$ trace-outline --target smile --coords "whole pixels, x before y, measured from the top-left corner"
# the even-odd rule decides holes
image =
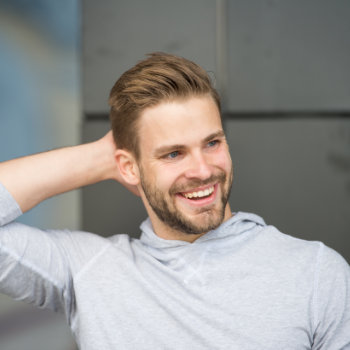
[[[206,197],[210,195],[214,192],[214,186],[212,186],[203,190],[191,192],[183,193],[182,194],[184,197],[189,199],[194,198],[201,198]]]

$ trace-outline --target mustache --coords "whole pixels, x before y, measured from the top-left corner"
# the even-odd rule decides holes
[[[170,188],[169,193],[172,195],[181,192],[186,192],[194,188],[204,186],[215,183],[219,182],[224,183],[226,180],[227,175],[223,172],[215,175],[211,175],[208,179],[203,180],[199,179],[192,179],[183,184],[175,184]]]

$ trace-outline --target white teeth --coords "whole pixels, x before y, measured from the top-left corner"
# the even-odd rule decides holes
[[[214,191],[214,186],[211,187],[197,192],[187,193],[182,194],[187,198],[199,198],[203,197],[208,196]]]

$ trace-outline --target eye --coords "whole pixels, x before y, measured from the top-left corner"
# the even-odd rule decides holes
[[[213,140],[209,142],[208,142],[207,146],[209,147],[213,147],[217,145],[218,145],[219,141],[217,140]]]
[[[165,158],[170,159],[174,159],[179,156],[179,151],[174,151],[170,153],[165,156]]]

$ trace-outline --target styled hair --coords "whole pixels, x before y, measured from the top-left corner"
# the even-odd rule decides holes
[[[213,86],[209,77],[206,71],[198,65],[187,59],[170,54],[158,52],[149,54],[149,57],[141,61],[133,67],[125,72],[117,81],[111,90],[109,98],[111,127],[113,132],[114,139],[118,148],[125,149],[132,152],[138,160],[140,157],[140,149],[138,139],[138,120],[142,111],[149,107],[154,106],[162,102],[207,95],[212,97],[220,112],[221,110],[219,95]]]

